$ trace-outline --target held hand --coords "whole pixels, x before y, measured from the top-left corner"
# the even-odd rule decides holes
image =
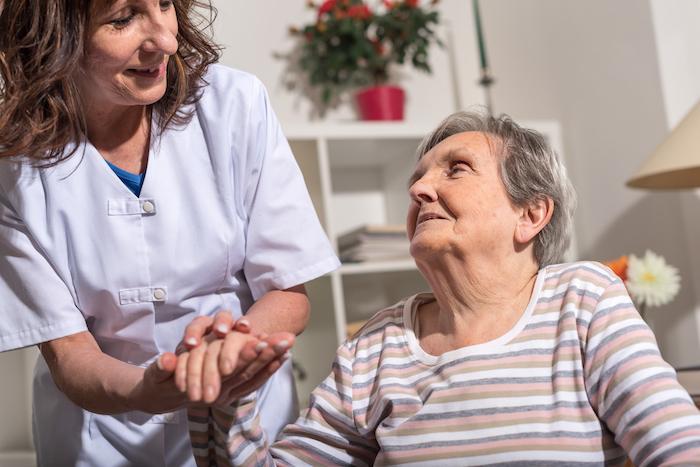
[[[246,333],[250,332],[250,323],[245,317],[235,321],[230,311],[222,311],[217,313],[214,317],[208,316],[200,316],[196,318],[186,327],[184,336],[182,341],[178,348],[178,354],[186,350],[190,350],[196,347],[206,340],[212,341],[215,338],[224,338],[232,329],[242,333]]]
[[[206,403],[227,404],[257,389],[278,369],[287,357],[287,350],[294,344],[294,335],[290,333],[276,333],[262,340],[247,334],[232,331],[225,339],[209,342],[205,340],[196,348],[181,354],[178,358],[175,379],[176,385],[180,391],[187,392],[188,399],[193,402],[202,401]]]
[[[134,408],[143,411],[150,413],[160,413],[172,411],[185,406],[187,402],[187,398],[179,391],[175,385],[173,377],[177,363],[177,355],[168,352],[161,355],[144,370],[142,379],[134,389],[131,398],[134,404]]]
[[[294,334],[286,332],[273,333],[263,341],[266,345],[259,352],[256,358],[243,368],[239,376],[231,375],[225,379],[219,396],[213,404],[219,405],[228,405],[242,397],[249,394],[262,386],[282,365],[289,357],[289,350],[293,346],[295,339]]]

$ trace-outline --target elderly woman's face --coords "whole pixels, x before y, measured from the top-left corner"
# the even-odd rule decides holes
[[[166,88],[166,68],[169,56],[175,54],[178,46],[176,37],[178,29],[176,14],[172,1],[144,0],[116,0],[101,8],[94,13],[89,29],[89,36],[86,46],[86,53],[78,80],[81,91],[88,105],[100,108],[106,111],[117,106],[147,105],[156,102],[164,95]]]
[[[514,249],[513,236],[520,213],[509,199],[499,173],[499,156],[492,153],[492,148],[497,151],[499,143],[491,138],[491,146],[486,135],[478,132],[465,132],[447,138],[424,155],[419,161],[409,184],[410,204],[407,219],[407,230],[411,245],[411,253],[416,259],[425,258],[442,253],[450,253],[462,258],[472,255],[488,255],[507,254]]]

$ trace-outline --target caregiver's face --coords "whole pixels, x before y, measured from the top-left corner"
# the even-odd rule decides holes
[[[178,47],[177,38],[178,26],[173,1],[143,0],[117,0],[96,8],[91,21],[85,53],[78,82],[85,101],[91,106],[99,106],[105,110],[120,106],[149,105],[159,100],[164,94],[167,86],[166,71],[169,57],[176,53]]]
[[[513,236],[519,215],[508,196],[500,176],[500,156],[494,153],[499,149],[499,141],[481,132],[465,132],[448,137],[420,158],[409,184],[410,204],[407,219],[407,230],[411,245],[411,254],[417,259],[432,255],[446,253],[465,257],[476,252],[485,253],[513,250]]]

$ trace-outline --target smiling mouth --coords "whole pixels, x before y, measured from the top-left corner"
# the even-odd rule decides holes
[[[153,78],[157,78],[164,74],[165,70],[165,63],[162,63],[156,66],[148,68],[131,68],[126,70],[127,73],[137,76],[142,77]]]
[[[419,225],[428,221],[435,220],[443,220],[446,218],[444,217],[434,213],[427,213],[419,216],[417,223],[417,225]]]

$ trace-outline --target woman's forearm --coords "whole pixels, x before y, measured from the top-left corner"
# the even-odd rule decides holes
[[[175,384],[164,382],[158,383],[157,368],[146,369],[125,363],[102,352],[90,332],[82,332],[40,344],[40,349],[57,387],[75,404],[91,412],[103,414],[115,414],[135,410],[157,413],[173,410],[183,406],[186,398],[178,391],[170,389]],[[148,370],[150,377],[144,378]],[[164,377],[168,372],[162,372]]]
[[[284,290],[273,290],[268,292],[253,304],[246,314],[246,319],[248,319],[254,332],[270,334],[276,332],[285,331],[299,335],[305,328],[310,316],[310,306],[304,285],[300,285]]]
[[[143,369],[126,364],[103,353],[90,333],[83,332],[47,342],[40,345],[41,352],[48,365],[55,383],[62,392],[74,403],[87,410],[97,413],[118,413],[133,409],[130,405],[129,395],[137,385],[142,376]]]

